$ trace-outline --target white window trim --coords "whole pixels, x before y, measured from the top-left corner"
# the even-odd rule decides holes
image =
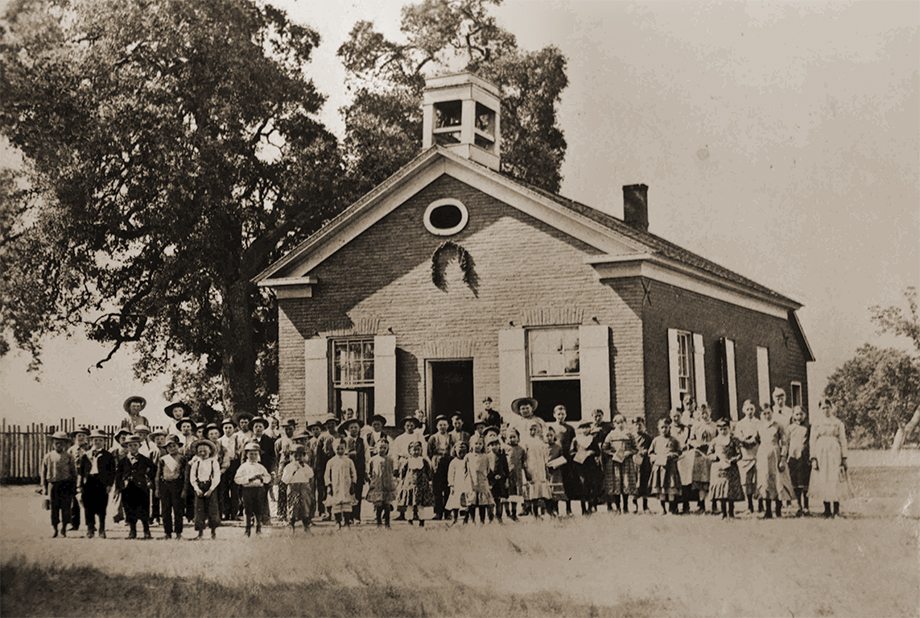
[[[366,343],[371,343],[376,351],[374,343],[374,337],[362,336],[353,336],[351,337],[337,337],[331,339],[330,349],[331,351],[329,362],[330,376],[330,384],[334,390],[350,390],[373,389],[375,384],[375,379],[359,383],[336,383],[335,376],[336,348],[336,344],[357,342]],[[370,358],[373,362],[376,356],[372,353]],[[376,361],[374,364],[375,376],[376,374]]]
[[[454,235],[465,229],[469,219],[469,214],[467,209],[463,203],[453,198],[444,198],[435,201],[428,205],[423,216],[423,222],[427,230],[432,234],[438,236],[449,236]],[[444,229],[435,227],[430,220],[431,215],[434,210],[443,206],[452,206],[457,207],[461,214],[461,218],[459,223],[453,227]]]

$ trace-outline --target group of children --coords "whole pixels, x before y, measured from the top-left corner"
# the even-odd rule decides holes
[[[403,432],[392,438],[384,417],[375,414],[365,426],[346,410],[344,422],[331,415],[299,432],[293,420],[279,427],[267,419],[244,414],[200,427],[181,403],[165,408],[175,421],[175,431],[150,431],[137,406],[126,403],[129,419],[108,450],[108,436],[98,430],[53,434],[53,449],[42,462],[42,485],[55,536],[79,525],[79,495],[85,513],[88,537],[105,537],[106,510],[111,498],[116,509],[115,522],[126,519],[130,538],[137,538],[137,523],[142,525],[144,538],[151,538],[150,522],[162,519],[164,538],[182,538],[184,519],[193,520],[198,540],[209,527],[213,539],[221,520],[245,519],[246,536],[270,522],[269,496],[275,503],[278,518],[295,529],[298,523],[307,531],[316,516],[344,526],[360,523],[363,499],[371,504],[377,526],[389,527],[394,506],[397,519],[424,526],[429,508],[435,520],[492,522],[524,516],[559,516],[562,505],[569,516],[575,501],[587,515],[604,503],[611,512],[649,511],[649,498],[658,498],[662,514],[688,512],[691,501],[704,513],[709,500],[712,513],[734,518],[736,502],[747,501],[748,511],[767,509],[764,517],[782,516],[782,506],[796,500],[799,514],[807,513],[809,480],[813,470],[820,470],[825,516],[837,516],[842,492],[836,466],[845,471],[846,434],[828,402],[819,432],[810,434],[803,409],[785,407],[784,392],[772,406],[764,405],[758,416],[754,403],[745,401],[742,420],[712,422],[706,404],[696,407],[690,397],[657,424],[658,436],[646,434],[643,418],[615,414],[609,423],[601,409],[575,427],[567,423],[565,406],[554,407],[552,424],[534,415],[538,401],[525,397],[514,401],[505,420],[487,401],[470,434],[465,430],[462,415],[436,416],[432,434],[424,433],[425,417],[421,412],[403,419]],[[809,456],[809,450],[821,452],[818,458]]]

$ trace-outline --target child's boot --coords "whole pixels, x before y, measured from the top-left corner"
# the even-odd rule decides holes
[[[54,525],[56,526],[53,526],[53,533],[52,538],[56,538],[60,535],[59,534],[58,526]]]
[[[246,526],[245,531],[245,533],[244,533],[246,537],[250,537],[251,535],[251,526]]]
[[[129,530],[128,539],[136,539],[137,535],[136,524],[130,524]]]
[[[216,539],[216,528],[211,528],[211,539],[214,540]]]

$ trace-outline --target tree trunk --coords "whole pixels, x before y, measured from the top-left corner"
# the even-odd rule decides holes
[[[222,375],[224,414],[231,415],[240,412],[248,412],[255,415],[259,412],[256,408],[256,352],[253,334],[251,298],[252,284],[245,280],[232,283],[223,290],[223,309],[221,334],[222,344]]]
[[[910,439],[911,436],[920,424],[920,406],[915,411],[910,420],[903,427],[899,427],[892,444],[892,451],[897,451],[902,447],[903,443]]]

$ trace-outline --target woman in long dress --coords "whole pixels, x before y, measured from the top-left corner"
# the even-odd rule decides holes
[[[822,412],[811,426],[810,443],[809,447],[812,470],[809,487],[809,494],[813,499],[824,503],[824,517],[835,517],[839,515],[839,502],[845,498],[846,485],[842,478],[846,472],[847,444],[845,425],[836,415],[835,407],[825,398],[818,405]]]

